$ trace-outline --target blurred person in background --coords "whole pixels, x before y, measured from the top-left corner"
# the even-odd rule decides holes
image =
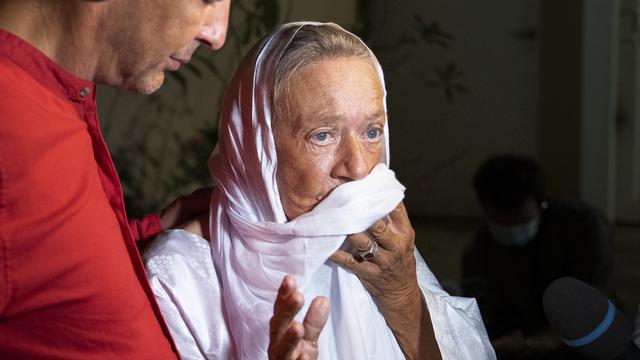
[[[595,286],[606,294],[610,293],[609,283],[612,267],[612,229],[605,219],[584,204],[548,198],[545,189],[544,176],[538,164],[529,157],[510,154],[502,154],[488,158],[478,169],[473,179],[473,186],[484,213],[485,222],[477,232],[474,239],[463,255],[463,295],[477,298],[492,343],[499,359],[568,359],[575,355],[569,352],[547,322],[542,306],[542,295],[547,286],[554,280],[564,276],[572,276]]]

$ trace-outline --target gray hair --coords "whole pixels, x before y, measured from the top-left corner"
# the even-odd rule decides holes
[[[274,121],[285,111],[282,107],[287,105],[281,102],[281,96],[286,92],[289,80],[296,71],[311,64],[324,60],[342,58],[352,58],[364,60],[374,65],[371,52],[363,42],[356,36],[336,26],[329,24],[314,25],[310,24],[300,28],[284,51],[275,69],[273,97]]]

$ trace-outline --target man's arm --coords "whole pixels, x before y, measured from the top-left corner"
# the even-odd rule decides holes
[[[154,237],[163,230],[159,215],[157,214],[150,214],[139,220],[137,219],[129,219],[129,225],[134,241],[138,242],[147,239]]]

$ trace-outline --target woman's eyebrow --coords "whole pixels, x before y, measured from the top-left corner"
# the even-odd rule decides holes
[[[321,111],[314,113],[302,120],[306,120],[307,121],[297,122],[306,126],[328,126],[334,124],[339,121],[346,117],[342,114],[332,111],[332,109],[326,109]],[[364,117],[366,121],[371,123],[382,122],[386,119],[386,113],[383,111],[375,111],[374,113],[368,114]],[[311,121],[314,124],[310,124]]]
[[[366,119],[369,120],[384,120],[385,116],[385,112],[383,112],[377,111],[373,113],[366,116]]]
[[[322,124],[330,124],[336,121],[336,120],[340,120],[343,116],[335,111],[331,111],[334,109],[326,109],[310,115],[309,119],[312,119],[315,123]]]

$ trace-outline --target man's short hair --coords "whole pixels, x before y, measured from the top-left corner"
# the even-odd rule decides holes
[[[512,154],[498,154],[490,157],[483,162],[477,170],[473,179],[473,186],[479,201],[484,208],[490,206],[501,212],[508,213],[520,210],[528,198],[532,198],[540,203],[545,199],[545,192],[544,177],[540,168],[534,160],[527,156]]]

